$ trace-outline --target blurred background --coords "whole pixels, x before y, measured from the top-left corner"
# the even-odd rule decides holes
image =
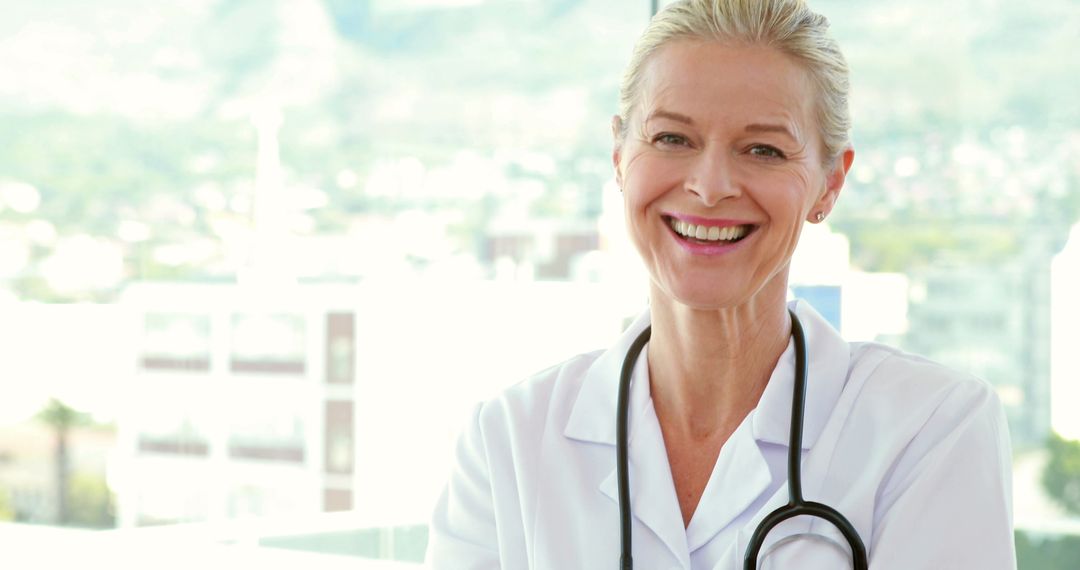
[[[648,0],[61,0],[0,0],[0,522],[0,565],[9,568],[96,566],[113,568],[221,563],[390,569],[418,567],[427,540],[426,519],[448,473],[453,443],[474,402],[574,353],[606,347],[646,304],[646,277],[626,237],[610,160],[610,126],[622,70],[652,10]],[[1022,570],[1075,569],[1080,551],[1080,305],[1080,64],[1080,3],[1070,0],[1019,3],[1002,0],[814,0],[810,4],[828,17],[852,67],[856,162],[838,207],[826,225],[808,227],[792,268],[792,295],[808,299],[849,339],[888,342],[981,376],[994,385],[1006,407],[1013,441],[1017,546]]]

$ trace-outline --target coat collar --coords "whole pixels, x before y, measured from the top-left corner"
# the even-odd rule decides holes
[[[817,440],[845,384],[850,358],[850,346],[829,323],[806,302],[795,300],[788,305],[796,311],[804,330],[808,355],[808,385],[802,449],[810,449]],[[627,328],[614,345],[599,356],[589,368],[564,430],[565,436],[576,440],[615,445],[617,391],[622,362],[631,343],[650,322],[649,314],[646,310]],[[792,392],[794,384],[794,343],[790,341],[775,368],[756,408],[751,414],[752,434],[757,441],[788,446]],[[636,366],[632,379],[630,406],[630,441],[634,439],[636,420],[646,411],[651,411],[651,399],[649,394],[646,350]]]
[[[581,441],[616,445],[616,418],[617,396],[622,364],[630,345],[650,323],[650,316],[647,309],[624,331],[614,345],[600,355],[587,370],[584,381],[575,401],[564,431],[564,436]],[[637,419],[650,401],[648,382],[636,380],[640,378],[647,378],[647,350],[643,350],[632,375],[629,412],[629,433],[632,441],[636,431]]]
[[[656,535],[682,567],[689,567],[690,554],[726,526],[768,489],[772,475],[757,443],[766,442],[786,447],[788,443],[794,368],[794,344],[789,341],[755,409],[746,418],[724,446],[702,501],[717,504],[717,508],[699,517],[697,512],[689,528],[684,528],[660,428],[649,393],[647,349],[642,352],[632,374],[629,417],[629,452],[633,515]],[[802,449],[810,449],[816,442],[843,389],[849,364],[849,346],[833,328],[806,303],[796,301],[791,304],[803,325],[808,353],[808,385]],[[599,356],[588,369],[564,430],[564,435],[570,439],[615,446],[617,392],[622,362],[630,345],[650,322],[647,312],[638,317],[611,348]],[[599,482],[599,491],[617,503],[615,453],[611,449],[612,468],[606,478]],[[718,489],[733,478],[739,481],[737,488]],[[724,501],[711,501],[708,496],[723,492]]]
[[[804,329],[807,351],[807,394],[804,420],[802,448],[809,451],[816,442],[833,410],[846,382],[850,363],[850,346],[828,322],[805,301],[794,301],[788,306],[794,309]],[[752,416],[753,433],[756,441],[788,446],[790,436],[791,410],[795,378],[795,349],[793,338],[780,358]]]

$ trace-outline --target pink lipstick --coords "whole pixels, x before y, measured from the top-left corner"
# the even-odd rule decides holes
[[[744,220],[708,218],[679,214],[664,215],[665,221],[674,239],[686,250],[695,255],[718,255],[737,249],[757,229],[757,225]]]

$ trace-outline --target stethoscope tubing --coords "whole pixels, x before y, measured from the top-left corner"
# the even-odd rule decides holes
[[[628,436],[628,427],[630,378],[638,356],[651,336],[651,326],[649,326],[634,340],[627,353],[622,366],[618,396],[617,411],[617,437],[616,441],[617,471],[621,532],[622,553],[620,559],[620,570],[633,570],[632,551],[631,512],[629,483]]]
[[[825,504],[805,500],[802,492],[801,461],[808,369],[805,335],[801,323],[793,311],[789,311],[791,318],[792,334],[795,346],[795,386],[793,390],[788,457],[789,502],[773,511],[761,521],[750,538],[744,558],[744,570],[756,570],[758,556],[768,532],[783,521],[796,516],[805,515],[823,519],[831,523],[841,531],[851,548],[854,570],[867,570],[867,559],[863,542],[851,523],[839,512]]]
[[[763,519],[752,534],[744,556],[744,570],[756,570],[759,552],[767,535],[775,526],[792,517],[803,515],[817,517],[828,521],[841,531],[851,548],[854,570],[868,570],[867,558],[863,542],[851,523],[840,513],[828,505],[806,500],[802,496],[801,454],[807,383],[807,355],[804,331],[794,311],[789,310],[796,358],[795,386],[793,390],[788,462],[789,502],[773,511]],[[627,352],[621,371],[617,408],[617,437],[616,446],[621,545],[620,570],[633,570],[628,448],[628,427],[630,379],[638,357],[651,336],[651,326],[644,329],[633,342]]]

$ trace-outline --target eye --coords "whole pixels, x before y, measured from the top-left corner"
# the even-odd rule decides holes
[[[787,157],[782,151],[770,145],[758,144],[750,147],[749,152],[752,155],[764,158],[777,159],[783,159]]]
[[[685,136],[673,133],[661,133],[652,138],[652,143],[665,146],[688,146],[689,142]]]

